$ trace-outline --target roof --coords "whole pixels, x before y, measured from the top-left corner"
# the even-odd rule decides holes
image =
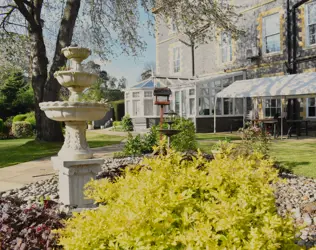
[[[155,86],[154,82],[151,77],[150,79],[148,79],[139,83],[138,84],[131,87],[131,89],[149,88],[154,88]]]
[[[217,94],[217,97],[237,98],[246,97],[259,97],[282,96],[304,95],[311,94],[316,94],[316,71],[311,73],[307,73],[265,78],[258,78],[254,79],[237,81],[233,83],[229,86]]]

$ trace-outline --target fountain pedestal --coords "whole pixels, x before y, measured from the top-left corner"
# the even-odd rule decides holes
[[[84,198],[83,189],[86,183],[95,178],[97,174],[101,171],[101,167],[104,162],[104,159],[92,159],[72,161],[67,161],[63,160],[58,157],[54,157],[56,158],[52,158],[53,164],[59,168],[59,197],[63,204],[77,207],[81,208],[86,207],[93,207],[93,201]]]
[[[75,206],[79,208],[90,207],[93,205],[93,201],[84,199],[83,193],[85,184],[96,177],[97,173],[101,171],[101,167],[104,163],[104,159],[93,159],[93,154],[86,140],[86,131],[87,121],[99,120],[103,117],[108,108],[107,104],[102,103],[80,102],[80,97],[83,90],[91,86],[97,79],[97,75],[82,71],[81,62],[88,57],[91,53],[89,49],[76,47],[67,47],[62,50],[65,56],[71,61],[72,69],[65,71],[57,71],[54,75],[61,85],[67,87],[71,93],[69,101],[61,102],[48,102],[40,103],[40,107],[45,113],[48,118],[57,121],[62,121],[66,123],[65,139],[64,143],[57,157],[51,157],[54,169],[59,172],[59,194],[60,200],[63,204],[68,205]]]

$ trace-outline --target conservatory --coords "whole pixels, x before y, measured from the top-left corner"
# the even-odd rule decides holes
[[[134,129],[138,131],[146,129],[153,125],[158,124],[160,113],[160,107],[153,104],[154,100],[153,91],[155,87],[169,87],[172,92],[170,99],[170,105],[166,108],[165,113],[170,109],[176,112],[179,116],[191,119],[195,124],[197,132],[213,132],[214,124],[214,111],[216,115],[216,124],[218,132],[236,130],[243,125],[244,112],[246,105],[242,98],[217,98],[215,103],[215,95],[231,84],[236,81],[245,79],[245,72],[240,72],[228,73],[200,78],[182,78],[154,76],[133,86],[125,91],[125,114],[129,114],[133,121]]]

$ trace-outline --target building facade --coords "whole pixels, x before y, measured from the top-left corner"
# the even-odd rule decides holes
[[[172,19],[167,24],[158,19],[156,30],[156,75],[172,79],[190,79],[179,84],[175,84],[170,80],[167,84],[173,91],[171,108],[183,116],[193,118],[198,131],[210,133],[213,129],[213,120],[215,105],[215,95],[218,91],[236,80],[278,76],[292,73],[316,72],[316,1],[288,0],[220,0],[226,4],[235,4],[237,13],[240,14],[237,25],[244,33],[235,40],[226,30],[219,30],[212,41],[207,44],[196,44],[193,52],[185,35],[179,33]],[[256,103],[259,108],[258,112],[261,118],[272,117],[279,113],[280,103],[284,103],[291,119],[306,118],[316,118],[316,101],[314,95],[307,98],[289,98],[285,100],[266,98],[252,100],[224,99],[217,100],[216,110],[218,131],[228,130],[240,125],[245,117],[245,113]],[[190,91],[194,89],[194,101]],[[189,112],[194,109],[194,113]]]

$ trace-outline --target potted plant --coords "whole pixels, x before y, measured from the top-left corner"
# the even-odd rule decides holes
[[[88,121],[88,128],[89,130],[93,130],[94,128],[93,123],[92,125],[92,121]]]

